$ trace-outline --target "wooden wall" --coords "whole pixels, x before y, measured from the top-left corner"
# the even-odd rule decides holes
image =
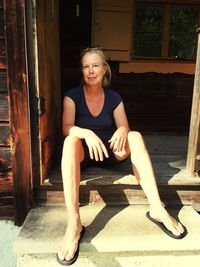
[[[112,68],[113,78],[111,87],[120,93],[124,101],[127,114],[131,128],[142,131],[144,133],[158,132],[159,133],[184,134],[188,134],[189,132],[191,110],[194,79],[194,75],[179,73],[166,74],[156,73],[147,73],[139,74],[135,73],[121,74],[114,68]]]
[[[10,124],[9,103],[8,91],[7,76],[7,71],[6,48],[5,28],[4,11],[4,7],[3,0],[0,0],[0,218],[13,218],[13,186],[12,163],[12,156],[11,158],[12,152],[10,134]]]

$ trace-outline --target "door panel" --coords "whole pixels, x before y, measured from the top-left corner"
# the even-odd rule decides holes
[[[129,61],[130,59],[131,40],[132,32],[132,9],[133,7],[132,0],[123,1],[119,0],[104,1],[97,0],[93,0],[93,24],[92,41],[94,46],[99,46],[105,51],[108,58],[112,60],[123,61]]]
[[[55,157],[58,145],[61,126],[60,127],[61,101],[60,69],[60,47],[59,24],[59,1],[55,0],[48,1],[46,0],[38,0],[36,5],[37,27],[38,62],[39,93],[39,122],[40,154],[41,176],[41,182],[44,181]]]

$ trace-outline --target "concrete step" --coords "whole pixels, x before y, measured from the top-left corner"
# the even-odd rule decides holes
[[[99,205],[89,205],[81,207],[81,216],[83,225],[87,227],[80,246],[80,256],[74,266],[102,266],[109,267],[154,266],[179,266],[183,267],[192,263],[192,266],[199,266],[200,254],[200,215],[189,206],[178,207],[170,209],[170,213],[179,218],[182,223],[187,227],[188,234],[183,240],[175,240],[169,237],[164,233],[155,225],[145,218],[145,214],[148,210],[148,205],[111,206]],[[31,210],[23,225],[22,230],[14,245],[14,251],[18,257],[18,267],[46,266],[51,267],[60,265],[56,261],[55,257],[60,239],[64,233],[67,220],[67,215],[64,206],[41,206]]]

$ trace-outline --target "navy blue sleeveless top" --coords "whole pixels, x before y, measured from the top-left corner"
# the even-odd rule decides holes
[[[104,90],[104,102],[103,107],[101,111],[97,116],[93,116],[90,112],[86,102],[83,86],[80,86],[73,89],[69,90],[65,92],[65,96],[71,98],[75,104],[75,126],[92,130],[96,135],[100,137],[102,141],[108,141],[112,136],[116,129],[115,121],[114,120],[113,113],[116,108],[122,101],[121,96],[116,92],[106,88]]]

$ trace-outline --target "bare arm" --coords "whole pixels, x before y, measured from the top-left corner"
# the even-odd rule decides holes
[[[63,105],[63,109],[62,126],[63,136],[71,135],[75,136],[81,139],[84,139],[87,134],[87,131],[89,130],[81,128],[74,125],[75,119],[75,105],[72,99],[68,97],[64,97]]]
[[[129,126],[127,118],[125,111],[123,102],[122,101],[114,111],[114,118],[117,128],[122,127],[126,128],[127,131],[129,131]]]
[[[123,102],[122,101],[114,111],[114,114],[113,112],[115,122],[117,129],[110,140],[109,139],[110,145],[110,147],[115,151],[122,151],[125,147],[127,140],[129,130],[129,126],[125,111]]]

